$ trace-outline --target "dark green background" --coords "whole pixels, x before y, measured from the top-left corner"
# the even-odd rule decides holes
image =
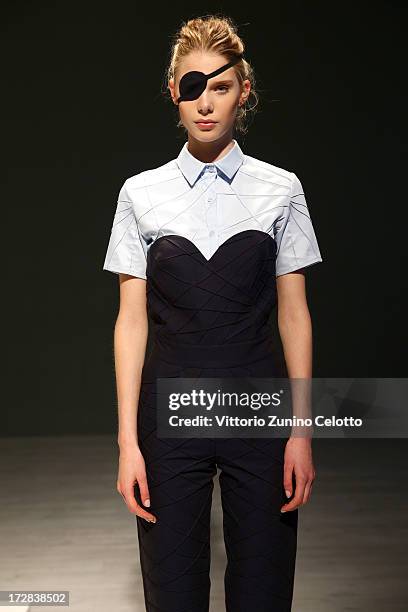
[[[118,192],[125,178],[175,158],[186,138],[176,127],[174,109],[162,93],[171,37],[183,20],[210,12],[223,12],[233,17],[246,44],[246,56],[253,64],[261,96],[260,109],[246,137],[237,139],[245,153],[295,172],[302,180],[324,261],[307,272],[308,297],[314,328],[314,375],[322,377],[406,377],[406,265],[407,237],[405,180],[406,156],[401,124],[406,111],[404,39],[405,19],[398,3],[272,2],[267,12],[261,3],[174,3],[163,6],[121,1],[113,3],[10,3],[3,21],[2,44],[3,70],[3,166],[8,170],[1,208],[6,218],[2,235],[6,257],[3,276],[5,370],[1,435],[35,435],[115,432],[117,423],[113,357],[113,328],[118,306],[118,278],[102,269]]]

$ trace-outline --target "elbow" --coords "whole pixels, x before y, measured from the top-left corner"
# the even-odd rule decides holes
[[[137,331],[140,333],[147,333],[148,329],[148,321],[147,314],[143,312],[137,312],[139,311],[132,312],[128,310],[120,310],[117,317],[115,325],[116,328],[124,328],[130,331]]]

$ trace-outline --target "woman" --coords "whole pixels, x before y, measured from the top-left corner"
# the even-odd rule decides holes
[[[291,609],[296,552],[298,508],[309,500],[314,474],[310,437],[259,439],[161,438],[157,435],[155,382],[157,377],[273,377],[279,373],[274,363],[268,318],[278,299],[278,322],[288,374],[292,378],[311,378],[312,332],[305,292],[304,268],[322,260],[300,181],[294,173],[244,154],[233,135],[235,129],[243,134],[251,97],[257,101],[253,71],[243,56],[244,45],[231,18],[208,16],[184,23],[174,40],[168,74],[168,89],[188,138],[176,159],[128,178],[120,191],[104,268],[120,275],[120,309],[115,327],[114,344],[119,413],[120,460],[117,487],[137,522],[146,609],[152,612],[195,612],[209,610],[210,515],[213,478],[219,467],[227,561],[225,576],[225,599],[227,612],[286,611]],[[154,347],[145,361],[149,314]]]

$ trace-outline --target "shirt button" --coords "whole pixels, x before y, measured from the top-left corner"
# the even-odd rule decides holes
[[[209,233],[209,236],[212,237],[216,234],[215,233],[212,229]]]
[[[209,172],[215,172],[216,170],[215,166],[214,165],[210,165],[210,164],[206,166],[206,167]]]
[[[207,201],[210,203],[214,201],[214,198],[212,197],[208,197]]]

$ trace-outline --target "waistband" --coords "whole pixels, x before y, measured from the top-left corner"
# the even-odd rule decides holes
[[[185,366],[195,366],[207,368],[237,366],[247,364],[271,356],[273,349],[272,341],[273,337],[271,331],[252,340],[237,342],[231,342],[220,344],[197,344],[183,343],[179,341],[179,336],[166,336],[158,334],[153,342],[152,354],[168,362],[178,364]]]

